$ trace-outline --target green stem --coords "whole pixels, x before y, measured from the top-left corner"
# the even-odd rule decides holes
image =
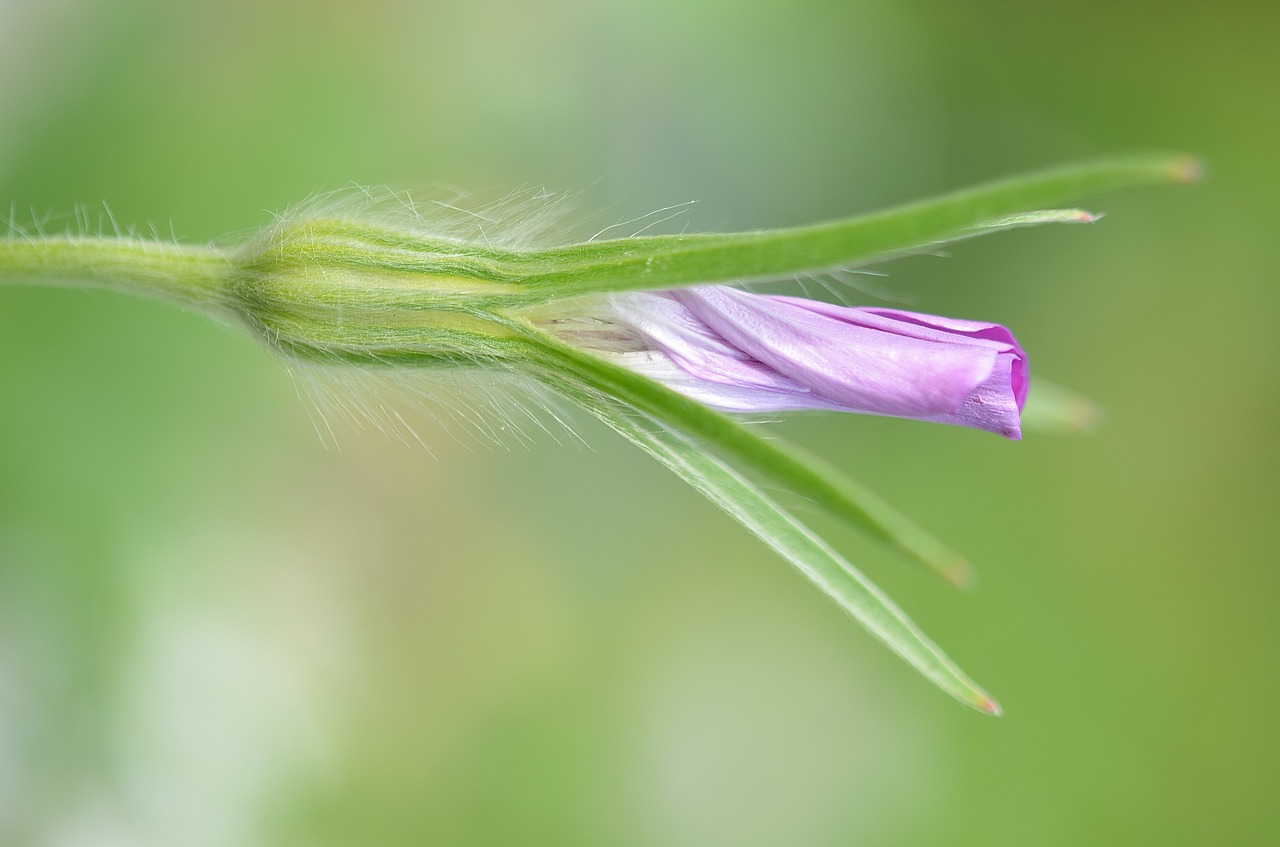
[[[226,259],[213,247],[191,247],[133,239],[64,237],[0,239],[0,283],[91,284],[198,305],[219,303],[224,300],[230,267]]]

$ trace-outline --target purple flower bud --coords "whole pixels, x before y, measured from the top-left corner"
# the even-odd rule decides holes
[[[755,294],[719,285],[656,293],[627,293],[613,297],[615,319],[633,329],[645,343],[621,355],[625,364],[697,400],[722,411],[750,413],[821,409],[903,417],[980,428],[1015,439],[1020,438],[1020,413],[1028,387],[1025,355],[1010,332],[1002,326],[879,308],[851,308],[798,298]]]

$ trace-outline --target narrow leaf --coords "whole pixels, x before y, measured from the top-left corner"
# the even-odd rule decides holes
[[[758,476],[813,502],[856,528],[903,551],[953,584],[963,584],[971,578],[971,567],[963,557],[870,491],[814,456],[779,439],[766,440],[746,426],[649,379],[538,333],[534,354],[546,368],[586,379],[601,396],[613,397],[703,444],[703,450],[716,450]]]
[[[987,714],[1000,715],[1000,706],[935,645],[891,600],[852,565],[751,483],[714,455],[648,416],[630,414],[607,402],[599,402],[589,394],[565,389],[588,409],[685,480],[773,549],[875,636],[937,686],[960,701]]]
[[[660,236],[581,244],[521,255],[512,272],[521,276],[520,286],[547,296],[561,297],[594,292],[667,288],[706,283],[769,279],[807,271],[851,267],[1009,227],[1084,220],[1080,211],[1035,212],[1077,197],[1135,185],[1193,181],[1197,174],[1195,161],[1186,156],[1148,155],[1096,161],[1003,180],[872,214],[801,228],[730,234]]]

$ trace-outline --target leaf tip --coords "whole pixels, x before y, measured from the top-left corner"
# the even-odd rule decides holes
[[[985,714],[995,717],[999,717],[1004,713],[999,703],[989,696],[985,695],[981,695],[973,704],[977,709]]]
[[[976,582],[977,574],[976,570],[968,560],[958,555],[953,554],[944,560],[936,562],[935,566],[937,571],[947,583],[958,589],[966,590],[972,588]]]
[[[1028,397],[1028,402],[1022,413],[1023,432],[1034,430],[1050,434],[1069,435],[1081,435],[1088,434],[1098,428],[1106,415],[1100,406],[1088,398],[1040,378],[1036,383],[1035,389]]]
[[[1082,397],[1072,397],[1064,409],[1064,423],[1071,434],[1087,434],[1096,430],[1101,423],[1104,416],[1101,407],[1089,399]]]
[[[1203,179],[1204,173],[1203,165],[1199,159],[1190,155],[1182,155],[1177,157],[1170,163],[1169,174],[1173,181],[1183,184],[1194,184],[1199,182]]]

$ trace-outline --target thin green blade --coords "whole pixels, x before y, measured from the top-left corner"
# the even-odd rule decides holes
[[[815,504],[876,539],[894,545],[953,584],[965,584],[973,572],[965,558],[864,487],[820,459],[779,439],[766,439],[740,423],[647,378],[537,332],[532,353],[547,371],[589,382],[599,396],[616,398],[641,412],[730,459],[740,467]]]
[[[882,592],[847,561],[737,472],[695,443],[646,416],[627,413],[611,404],[598,402],[592,395],[569,391],[588,409],[692,485],[786,560],[882,642],[941,689],[972,708],[991,715],[1000,715],[999,704],[977,685]]]
[[[643,237],[573,245],[522,255],[511,269],[523,288],[542,297],[563,297],[596,292],[667,288],[706,283],[768,279],[809,271],[852,267],[1010,227],[1089,220],[1087,214],[1074,210],[1041,212],[1078,197],[1131,186],[1195,181],[1198,171],[1195,160],[1183,155],[1154,154],[1101,160],[1008,179],[876,213],[807,227],[750,233]]]

